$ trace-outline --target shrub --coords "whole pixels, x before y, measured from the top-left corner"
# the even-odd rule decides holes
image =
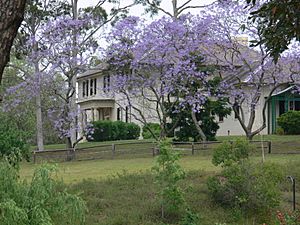
[[[137,125],[133,123],[129,123],[125,124],[127,125],[127,139],[137,139],[140,135],[140,127]]]
[[[235,140],[237,141],[231,142],[226,141],[217,147],[216,147],[213,153],[212,163],[216,166],[220,165],[223,167],[229,166],[235,163],[241,162],[244,159],[248,159],[249,155],[254,149],[253,145],[251,145],[247,140],[239,139]]]
[[[105,141],[122,140],[138,139],[140,132],[140,127],[137,125],[133,123],[127,123],[120,121],[95,121],[94,123],[93,121],[94,132],[92,135],[92,141]]]
[[[277,127],[276,130],[275,134],[276,133],[278,135],[284,135],[284,131],[283,128],[279,127]]]
[[[53,179],[53,174],[56,170],[56,168],[52,166],[43,166],[37,169],[30,184],[18,181],[19,176],[18,171],[6,162],[0,162],[0,220],[0,224],[35,225],[43,224],[47,225],[58,224],[84,224],[85,218],[86,206],[82,199],[75,195],[70,194],[65,190],[65,186],[60,182]]]
[[[0,123],[0,158],[5,158],[9,161],[8,162],[15,166],[17,166],[20,161],[24,158],[29,161],[29,153],[30,155],[29,146],[25,140],[26,134],[16,128],[11,124],[4,122],[6,123]]]
[[[112,123],[111,121],[107,121],[103,120],[105,121],[95,121],[92,123],[94,128],[94,132],[92,135],[93,139],[91,140],[96,141],[107,141],[112,140]]]
[[[280,193],[279,185],[284,176],[281,167],[275,164],[262,163],[256,164],[250,161],[248,158],[251,147],[247,141],[241,141],[241,140],[231,144],[225,143],[218,147],[213,156],[213,163],[216,165],[222,165],[223,169],[220,175],[209,178],[207,183],[210,194],[215,201],[220,204],[237,210],[241,210],[241,212],[263,213],[279,205],[280,199]]]
[[[288,111],[280,116],[277,120],[279,126],[283,129],[285,134],[300,134],[300,111]]]
[[[153,136],[149,130],[150,129],[156,137],[159,137],[160,135],[161,130],[160,125],[161,124],[155,123],[149,123],[143,127],[143,131],[142,135],[144,139],[147,139],[154,138]]]
[[[165,211],[168,212],[174,213],[178,212],[183,206],[184,202],[183,192],[180,188],[178,184],[179,181],[185,178],[185,173],[179,164],[178,161],[180,157],[179,153],[175,152],[170,143],[166,141],[160,142],[159,149],[160,153],[156,161],[156,165],[152,169],[155,173],[155,178],[156,182],[159,186],[159,190],[160,190],[159,194],[161,207],[161,214],[164,219]]]

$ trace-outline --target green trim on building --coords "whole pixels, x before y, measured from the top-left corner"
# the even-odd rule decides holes
[[[276,109],[279,107],[279,101],[284,101],[284,112],[286,112],[290,110],[289,108],[291,100],[292,101],[299,101],[300,103],[300,96],[292,93],[288,90],[289,91],[271,97],[271,110],[272,120],[271,118],[272,126],[272,131],[273,135],[276,131],[277,125],[277,119],[279,116],[278,114],[277,116]],[[278,111],[279,113],[279,108]],[[277,105],[278,107],[276,107]]]

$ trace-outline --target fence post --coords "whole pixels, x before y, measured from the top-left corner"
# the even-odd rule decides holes
[[[116,148],[114,143],[113,145],[112,143],[112,157],[114,160],[115,154],[115,148]]]
[[[269,141],[268,144],[268,153],[271,154],[271,147],[272,149],[271,145],[271,141]]]
[[[192,141],[192,155],[194,155],[194,143]]]

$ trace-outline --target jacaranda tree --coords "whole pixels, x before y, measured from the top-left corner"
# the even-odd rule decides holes
[[[145,125],[155,119],[159,121],[161,128],[160,138],[164,138],[169,133],[176,127],[176,122],[172,128],[167,126],[168,118],[168,108],[172,108],[176,105],[179,106],[175,109],[178,113],[183,107],[190,107],[195,111],[199,110],[206,100],[210,93],[206,84],[208,74],[198,69],[197,64],[201,50],[201,44],[207,37],[207,26],[210,22],[209,17],[205,20],[199,17],[190,15],[185,15],[177,19],[164,17],[149,24],[142,20],[136,17],[129,17],[117,24],[112,30],[107,39],[110,44],[106,52],[106,58],[114,75],[114,88],[122,97],[123,103],[131,108],[131,113],[134,118]],[[197,89],[192,91],[188,88],[190,83],[197,83]]]
[[[208,17],[213,18],[209,31],[210,37],[209,41],[203,42],[203,54],[207,56],[207,63],[216,65],[219,68],[217,73],[224,81],[224,86],[227,91],[228,98],[236,117],[247,137],[251,139],[257,134],[266,128],[267,121],[266,112],[268,104],[272,94],[292,84],[296,84],[300,81],[296,74],[299,74],[299,47],[295,47],[292,52],[287,52],[280,58],[276,65],[265,48],[263,42],[255,46],[249,45],[248,40],[251,44],[254,40],[260,40],[262,37],[259,20],[253,21],[249,21],[249,10],[242,4],[235,2],[230,3],[226,3],[213,7],[202,14],[203,17]],[[258,111],[260,105],[261,111]],[[260,7],[257,3],[256,7]]]

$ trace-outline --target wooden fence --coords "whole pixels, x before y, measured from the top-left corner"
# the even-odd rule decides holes
[[[83,160],[106,159],[115,159],[152,157],[158,154],[156,143],[151,141],[137,141],[135,142],[126,143],[104,144],[94,146],[82,148],[72,149],[61,149],[51,150],[37,151],[33,151],[33,162],[61,162],[74,160],[79,161]],[[217,141],[212,142],[173,142],[174,149],[180,151],[184,155],[211,154],[213,148],[214,148],[223,142]],[[257,146],[257,150],[263,148],[265,152],[271,153],[272,146],[270,141],[252,141],[250,142]]]

